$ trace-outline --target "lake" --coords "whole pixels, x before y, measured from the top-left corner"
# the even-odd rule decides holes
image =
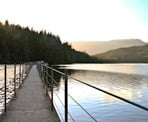
[[[148,64],[75,64],[71,65],[57,65],[61,69],[68,69],[70,75],[75,78],[85,82],[94,86],[112,93],[119,96],[148,108]],[[131,121],[138,122],[148,122],[148,111],[143,110],[130,104],[108,95],[100,91],[94,89],[85,85],[74,80],[69,78],[68,81],[69,87],[68,85],[69,94],[73,97],[69,97],[69,121],[74,121],[70,118],[74,118],[75,122],[93,122],[94,120],[85,112],[81,109],[74,100],[75,100],[93,117],[94,117],[96,121],[103,122],[133,122]],[[63,87],[64,89],[64,79],[61,77],[59,85],[55,88],[55,92],[54,97],[55,103],[61,115],[61,119],[64,118],[64,111],[62,102],[65,103],[63,98],[64,94]],[[60,102],[59,97],[61,100]]]

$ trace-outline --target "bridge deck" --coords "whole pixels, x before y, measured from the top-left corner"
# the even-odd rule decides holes
[[[12,100],[8,107],[6,114],[3,115],[1,121],[4,122],[60,122],[60,121],[55,111],[54,112],[50,110],[50,106],[51,106],[49,99],[45,94],[45,90],[43,88],[36,66],[33,66],[30,72],[21,89],[18,91],[17,96],[16,98]]]

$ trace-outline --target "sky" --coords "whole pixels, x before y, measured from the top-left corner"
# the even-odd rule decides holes
[[[42,30],[46,30],[47,32],[51,32],[56,35],[59,35],[62,41],[100,41],[116,39],[136,38],[141,39],[148,42],[148,0],[0,0],[0,21],[4,23],[6,19],[12,24],[18,24],[22,26],[28,26],[33,29],[38,31]]]

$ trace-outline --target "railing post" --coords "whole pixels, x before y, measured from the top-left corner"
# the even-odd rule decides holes
[[[24,80],[23,78],[24,68],[23,64],[22,63],[22,84]]]
[[[7,101],[7,92],[6,94],[7,90],[7,65],[5,64],[4,68],[5,66],[4,70],[5,68],[4,75],[4,109],[5,113],[6,111],[7,107],[6,109],[7,105],[6,107]]]
[[[51,110],[53,110],[53,84],[54,76],[53,69],[52,71],[53,66],[51,66]]]
[[[45,88],[45,83],[46,81],[45,82],[46,78],[45,80],[46,74],[45,65],[43,65],[43,88]]]
[[[20,61],[19,72],[19,86],[21,86],[21,63]]]
[[[14,64],[14,96],[16,96],[16,64]]]
[[[42,81],[43,81],[43,66],[40,62],[40,73]]]
[[[48,95],[48,69],[45,65],[45,67],[46,71],[45,69],[46,74],[46,78],[45,76],[46,82],[45,86],[46,88],[46,95]]]
[[[42,81],[43,83],[43,66],[40,62],[40,73]]]
[[[64,82],[65,86],[65,122],[68,122],[68,81],[67,70],[65,70],[65,76],[64,80],[65,78],[65,84]]]
[[[43,83],[43,71],[44,73],[43,68],[43,64],[39,64],[41,65],[41,77]]]
[[[44,85],[44,65],[42,63],[41,71],[42,69],[42,74],[40,75],[42,75],[43,87]]]

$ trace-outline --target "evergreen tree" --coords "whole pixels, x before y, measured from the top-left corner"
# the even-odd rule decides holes
[[[32,61],[40,61],[42,60],[47,62],[50,64],[68,63],[85,62],[96,62],[96,60],[85,53],[79,52],[73,49],[72,48],[67,42],[62,44],[60,37],[51,33],[48,33],[44,30],[43,30],[39,32],[34,31],[33,28],[29,29],[28,27],[24,27],[24,28],[19,25],[9,24],[8,20],[6,20],[4,26],[1,22],[0,25],[0,63],[15,63]]]

